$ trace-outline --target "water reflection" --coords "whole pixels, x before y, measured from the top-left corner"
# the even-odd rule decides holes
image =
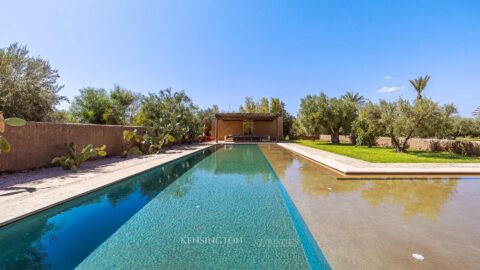
[[[435,179],[412,180],[408,179],[402,180],[338,180],[324,173],[325,169],[318,165],[301,157],[294,155],[287,151],[277,146],[262,146],[261,148],[280,177],[284,179],[293,179],[300,182],[304,193],[313,196],[319,196],[326,199],[330,196],[356,196],[361,198],[373,206],[379,206],[388,204],[397,206],[402,208],[402,215],[404,219],[409,219],[415,216],[419,216],[431,220],[435,220],[442,211],[445,204],[455,196],[458,179]]]
[[[268,168],[259,168],[258,164],[263,164],[265,161],[265,157],[257,150],[259,149],[248,145],[230,145],[217,146],[222,151],[218,151],[213,154],[213,158],[207,161],[211,163],[207,166],[203,166],[206,168],[211,168],[213,174],[218,175],[233,175],[235,174],[240,175],[245,178],[248,183],[256,179],[262,179],[265,183],[274,180],[272,173]],[[220,154],[222,158],[215,158]]]
[[[193,183],[193,179],[189,179],[180,185],[175,180],[217,149],[209,148],[200,153],[172,162],[158,169],[154,169],[112,186],[93,193],[9,225],[0,228],[0,269],[72,269],[140,209],[168,186],[172,184],[177,185],[170,189],[166,189],[168,198],[177,199],[185,196]],[[96,226],[91,226],[93,221]]]

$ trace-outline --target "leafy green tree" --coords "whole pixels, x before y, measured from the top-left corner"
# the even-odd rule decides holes
[[[220,112],[220,110],[218,106],[217,105],[213,105],[213,106],[206,109],[200,110],[199,109],[198,116],[201,121],[202,121],[203,125],[202,130],[202,134],[204,137],[209,136],[211,135],[212,125],[212,119],[214,118],[215,114]]]
[[[63,110],[59,110],[54,112],[49,115],[48,120],[49,122],[64,123],[78,123],[78,121],[73,115],[70,111]]]
[[[472,114],[474,117],[480,117],[480,105]]]
[[[288,112],[285,107],[285,103],[278,98],[273,98],[273,96],[270,100],[270,113],[277,113],[281,115],[283,119],[283,135],[284,137],[290,134],[291,134],[292,130],[293,124],[295,121],[295,117]]]
[[[359,113],[358,118],[354,122],[353,126],[357,137],[356,144],[359,145],[365,145],[369,147],[375,146],[377,140],[384,132],[384,127],[380,124],[381,114],[381,110],[379,106],[371,102],[367,102],[362,108]]]
[[[323,92],[318,95],[308,95],[301,100],[300,111],[300,120],[302,124],[310,134],[319,135],[322,130],[327,130],[331,137],[331,142],[334,144],[339,144],[340,142],[339,136],[342,129],[345,133],[349,133],[357,114],[357,107],[355,103],[347,101],[343,99],[334,98],[330,98]]]
[[[348,92],[347,90],[346,94],[342,95],[341,99],[347,102],[354,104],[357,108],[358,109],[354,112],[357,114],[359,109],[365,104],[365,99],[363,96],[356,92]],[[356,129],[352,127],[348,126],[347,125],[343,131],[344,132],[349,132],[350,134],[350,138],[352,143],[356,145],[357,141]],[[357,117],[357,115],[353,116],[355,120]]]
[[[270,100],[266,97],[261,98],[259,102],[257,102],[251,97],[246,97],[244,105],[240,106],[239,111],[243,113],[276,113],[280,114],[283,118],[283,128],[284,136],[290,134],[293,124],[295,117],[288,113],[285,108],[285,103],[278,98],[270,98]]]
[[[412,104],[407,100],[400,98],[395,102],[380,101],[381,118],[379,121],[385,131],[386,135],[390,137],[392,144],[397,152],[407,152],[408,146],[408,141],[415,135],[423,129],[427,129],[433,119],[438,119],[439,115],[441,111],[438,104],[428,99],[418,99]]]
[[[3,111],[6,117],[19,117],[29,121],[43,121],[48,120],[49,115],[55,112],[55,106],[62,101],[67,101],[66,97],[59,95],[59,91],[64,87],[57,83],[59,76],[58,71],[50,66],[49,62],[39,57],[30,57],[26,46],[22,46],[17,43],[13,43],[8,47],[0,50],[0,111]]]
[[[347,101],[355,103],[361,105],[365,104],[365,99],[363,96],[356,92],[351,92],[347,91],[346,94],[342,95],[341,98]]]
[[[260,102],[259,102],[257,111],[261,113],[269,113],[270,111],[269,101],[268,98],[264,97],[260,99]]]
[[[87,87],[80,90],[80,95],[75,97],[71,104],[70,110],[75,119],[82,123],[101,124],[108,124],[113,119],[110,117],[113,113],[113,106],[112,102],[105,89],[101,88]]]
[[[133,119],[138,107],[138,103],[141,98],[141,96],[119,86],[115,85],[113,90],[111,90],[109,94],[105,89],[101,88],[87,87],[80,90],[80,95],[75,97],[71,104],[70,111],[76,121],[83,123],[102,124],[123,125],[132,123]]]
[[[170,88],[162,90],[157,94],[150,93],[147,97],[143,99],[139,112],[136,117],[136,124],[147,127],[150,137],[155,138],[163,138],[168,136],[172,136],[176,142],[190,142],[195,140],[202,134],[202,123],[198,115],[198,109],[184,91],[178,92],[174,92]]]
[[[421,99],[423,98],[422,94],[428,83],[431,77],[428,75],[424,76],[421,76],[415,79],[409,81],[417,93],[417,99]]]
[[[118,85],[114,85],[114,89],[110,93],[110,97],[112,105],[112,111],[110,115],[107,115],[107,118],[112,119],[108,122],[115,124],[128,124],[133,122],[133,119],[140,105],[141,99],[142,98],[140,94],[137,94],[127,89],[123,88]]]
[[[258,107],[255,101],[254,101],[252,97],[246,97],[245,100],[245,106],[240,106],[239,111],[243,113],[253,113],[258,112]]]

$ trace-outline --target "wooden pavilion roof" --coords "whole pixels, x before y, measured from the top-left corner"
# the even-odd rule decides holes
[[[216,119],[228,120],[233,121],[251,120],[262,121],[272,121],[280,117],[280,113],[216,113],[215,116]]]

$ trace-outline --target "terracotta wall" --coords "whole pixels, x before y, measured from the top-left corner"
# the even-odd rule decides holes
[[[92,144],[95,146],[100,146],[104,144],[107,146],[107,152],[109,156],[116,156],[122,153],[126,145],[123,139],[123,130],[128,129],[136,129],[140,131],[145,130],[141,127],[79,124],[64,124],[40,122],[29,122],[24,127],[11,127],[7,126],[4,135],[11,144],[11,152],[7,154],[0,154],[0,172],[25,170],[47,166],[49,166],[53,157],[63,155],[63,143],[70,142],[76,142],[78,151],[87,144]]]
[[[281,139],[283,135],[283,118],[279,116],[278,121],[278,136],[276,133],[275,121],[253,121],[253,135],[269,135],[273,139],[277,139],[275,138]],[[216,125],[215,121],[218,121],[218,140],[223,140],[225,135],[243,135],[243,121],[227,121],[220,119],[214,119],[212,133],[215,137],[215,131]]]
[[[213,126],[214,128],[218,126],[218,132],[217,136],[218,140],[223,140],[224,136],[234,134],[236,135],[243,134],[243,121],[225,121],[221,119],[215,119],[214,123]],[[215,125],[215,121],[219,121],[217,126]],[[215,135],[215,131],[214,129],[213,131],[214,136]]]
[[[282,139],[283,133],[283,122],[281,117],[277,119],[278,123],[274,121],[254,121],[253,124],[253,135],[259,135],[257,136],[267,135],[274,139],[279,138],[277,139]],[[278,124],[278,128],[277,130],[276,124]]]

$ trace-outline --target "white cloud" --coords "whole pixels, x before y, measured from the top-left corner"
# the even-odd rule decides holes
[[[384,76],[384,79],[388,80],[392,78],[393,77],[386,75],[388,76]]]
[[[377,90],[378,93],[389,93],[398,91],[405,88],[404,86],[394,86],[390,87],[386,86],[384,86]]]

